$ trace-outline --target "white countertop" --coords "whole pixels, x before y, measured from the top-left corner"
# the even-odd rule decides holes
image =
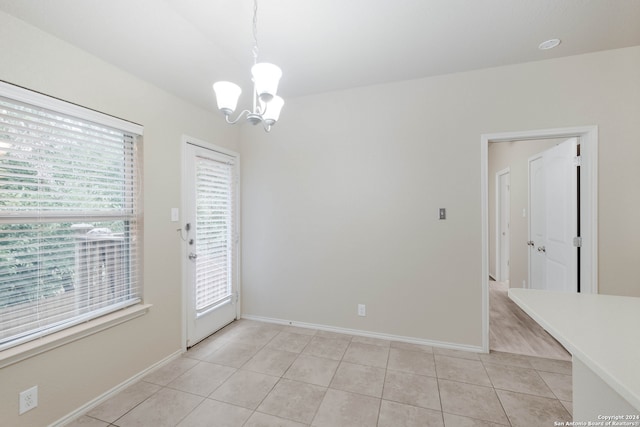
[[[569,293],[514,288],[509,290],[509,297],[564,346],[575,357],[579,359],[606,383],[637,409],[640,410],[640,298],[617,296]]]

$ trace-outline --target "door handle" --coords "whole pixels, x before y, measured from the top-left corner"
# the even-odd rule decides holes
[[[197,259],[198,255],[194,253],[190,253],[188,256],[189,259],[193,261],[195,261]]]
[[[546,253],[546,250],[545,246],[542,246],[537,248],[538,252]]]
[[[528,246],[532,246],[536,245],[534,243],[534,241],[530,241],[532,240],[528,241],[527,240],[527,244]]]

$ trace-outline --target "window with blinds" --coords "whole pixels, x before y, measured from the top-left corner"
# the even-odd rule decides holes
[[[3,83],[0,87],[0,350],[77,324],[137,303],[141,301],[140,262],[141,237],[138,205],[141,185],[137,163],[137,144],[143,130],[140,126]]]

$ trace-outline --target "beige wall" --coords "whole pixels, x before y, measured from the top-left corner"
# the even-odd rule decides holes
[[[562,140],[548,139],[544,140],[536,140],[490,143],[488,149],[488,180],[489,246],[489,272],[495,279],[496,267],[496,173],[509,168],[510,174],[510,287],[523,287],[523,281],[528,281],[528,247],[526,243],[528,239],[528,158],[562,142]],[[526,215],[523,217],[523,208]]]
[[[599,281],[601,293],[640,296],[640,280],[636,270],[638,259],[640,193],[636,188],[640,173],[635,163],[640,156],[640,78],[640,47],[624,49],[355,89],[288,100],[280,122],[269,136],[251,127],[242,130],[241,151],[243,158],[243,312],[247,314],[476,346],[481,346],[481,227],[480,142],[481,134],[592,125],[599,126]],[[356,304],[367,304],[367,317],[357,317]],[[441,206],[447,208],[448,220],[439,221],[436,214]]]
[[[136,122],[144,125],[144,209],[145,213],[144,262],[144,301],[153,305],[148,315],[0,370],[0,424],[9,426],[34,426],[46,425],[57,420],[141,371],[181,349],[182,334],[181,247],[175,223],[170,222],[170,207],[180,207],[180,181],[181,135],[186,134],[232,149],[238,149],[238,130],[225,124],[222,120],[130,75],[0,12],[0,79]],[[38,408],[18,417],[18,393],[36,384],[40,387]]]

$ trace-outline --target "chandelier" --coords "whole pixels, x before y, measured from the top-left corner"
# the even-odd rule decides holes
[[[226,81],[219,81],[213,84],[213,89],[215,93],[218,108],[225,116],[226,123],[235,124],[246,114],[247,121],[254,125],[262,123],[265,131],[269,132],[278,119],[282,108],[284,104],[284,100],[276,94],[282,71],[276,65],[269,63],[258,63],[257,18],[257,0],[254,0],[253,21],[253,54],[254,64],[251,69],[253,85],[253,107],[251,111],[243,110],[233,121],[230,117],[236,109],[239,97],[242,91],[240,87],[234,83]]]

